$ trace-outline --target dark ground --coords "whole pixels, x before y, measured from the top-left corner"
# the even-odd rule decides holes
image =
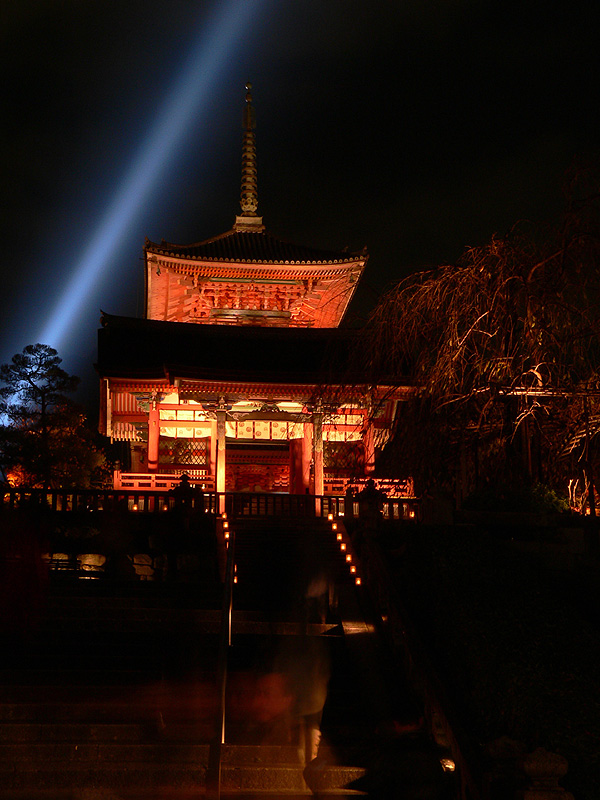
[[[416,526],[409,535],[385,532],[381,540],[394,583],[435,664],[438,675],[484,754],[503,746],[526,754],[539,746],[568,758],[569,772],[561,782],[579,800],[594,800],[600,781],[600,617],[598,611],[600,572],[598,562],[573,545],[573,534],[559,528],[517,530],[521,541],[513,540],[510,531],[472,525],[440,527]]]

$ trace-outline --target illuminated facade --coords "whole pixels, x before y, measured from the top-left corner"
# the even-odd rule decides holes
[[[191,245],[145,242],[146,307],[144,320],[105,315],[99,335],[98,369],[101,379],[101,433],[130,443],[129,472],[115,472],[115,485],[168,489],[183,471],[209,489],[219,491],[266,491],[321,494],[343,492],[348,481],[373,473],[377,446],[386,438],[402,388],[361,386],[360,376],[352,374],[351,352],[360,345],[360,333],[339,327],[367,261],[367,253],[329,252],[284,242],[266,231],[258,210],[253,113],[249,91],[246,98],[242,168],[241,213],[228,233]]]

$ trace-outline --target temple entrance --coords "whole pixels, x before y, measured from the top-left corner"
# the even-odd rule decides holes
[[[226,452],[226,492],[290,492],[289,450],[287,443],[261,447],[257,446],[236,444],[231,446],[228,442]]]

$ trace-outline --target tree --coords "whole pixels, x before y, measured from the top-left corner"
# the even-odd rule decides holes
[[[16,354],[9,363],[0,366],[0,456],[4,472],[11,482],[37,487],[58,488],[73,486],[86,487],[104,469],[105,457],[96,445],[92,431],[87,427],[85,415],[80,407],[67,397],[78,386],[79,378],[70,375],[60,367],[61,361],[55,349],[43,344],[26,346],[21,354]]]
[[[597,184],[585,184],[588,176],[578,173],[571,182],[567,209],[560,226],[553,230],[520,224],[504,237],[494,236],[487,245],[467,249],[458,263],[408,277],[383,297],[367,328],[364,368],[374,381],[410,379],[416,387],[414,397],[399,414],[388,454],[396,463],[402,458],[423,489],[442,484],[459,490],[459,496],[475,486],[540,480],[559,483],[564,494],[573,471],[584,472],[588,483],[592,482],[591,442],[598,432],[600,373],[600,232]]]

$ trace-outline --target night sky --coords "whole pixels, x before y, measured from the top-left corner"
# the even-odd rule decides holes
[[[548,220],[560,211],[563,175],[574,161],[594,158],[598,148],[599,9],[598,4],[485,0],[226,0],[213,3],[189,0],[19,0],[3,8],[1,66],[6,111],[3,115],[2,312],[1,361],[44,336],[58,313],[64,323],[62,333],[46,343],[58,348],[68,370],[80,375],[92,396],[95,392],[94,361],[100,310],[133,316],[143,314],[142,249],[145,237],[187,244],[230,230],[238,212],[244,83],[251,80],[257,120],[259,210],[269,231],[282,238],[317,247],[367,249],[371,257],[350,314],[363,318],[381,291],[409,272],[454,261],[466,246],[481,244],[521,219]],[[147,168],[152,160],[155,176],[137,196],[114,207],[127,180]],[[145,150],[158,126],[181,127],[168,146]],[[87,267],[94,272],[84,291],[73,282]],[[96,253],[91,246],[101,240],[106,245]]]

